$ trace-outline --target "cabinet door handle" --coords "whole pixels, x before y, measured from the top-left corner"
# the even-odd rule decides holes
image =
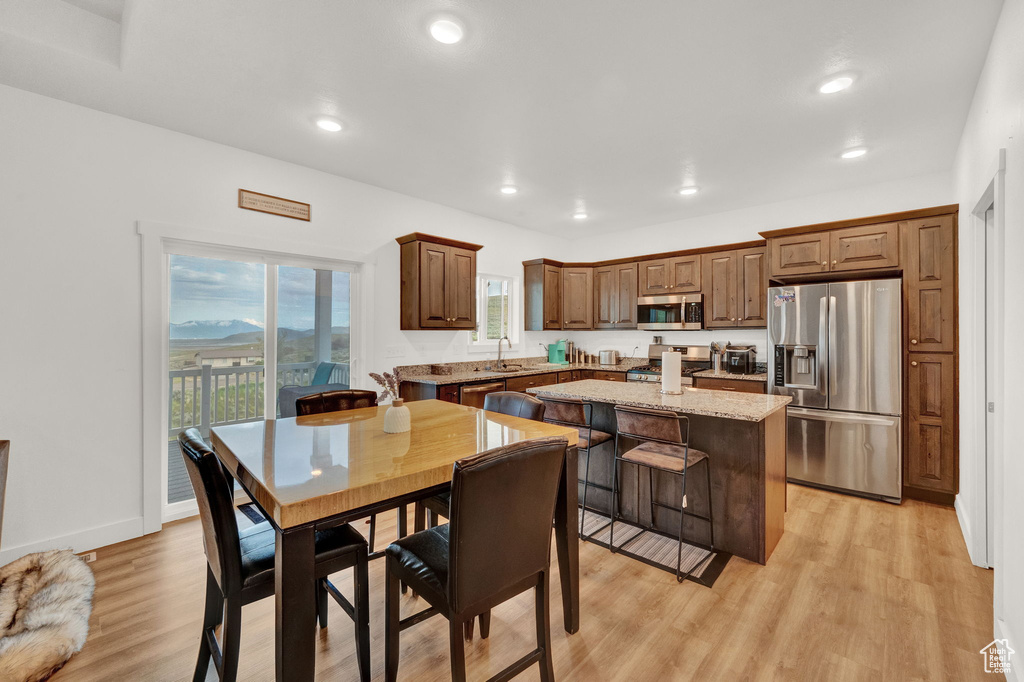
[[[912,345],[916,345],[918,344],[918,340],[916,339],[911,339],[910,342]]]
[[[833,260],[832,263],[833,266],[837,265],[837,260]]]
[[[822,267],[826,267],[828,266],[828,262],[827,261],[823,261],[822,263]]]
[[[909,364],[914,367],[918,366],[918,362],[917,361],[913,361]]]

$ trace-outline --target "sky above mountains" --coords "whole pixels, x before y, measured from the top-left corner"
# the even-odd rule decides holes
[[[192,321],[217,322],[241,321],[262,329],[265,324],[265,309],[266,270],[267,264],[188,256],[170,255],[170,323],[180,324]],[[310,329],[314,327],[316,295],[314,269],[278,266],[278,327],[295,329]],[[332,275],[332,327],[348,327],[350,315],[350,273],[335,271]],[[195,338],[221,338],[217,337],[190,337]]]

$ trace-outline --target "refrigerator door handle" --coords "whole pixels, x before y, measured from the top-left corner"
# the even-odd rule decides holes
[[[820,421],[831,422],[856,423],[868,425],[891,426],[899,423],[899,417],[892,417],[877,415],[851,414],[828,411],[788,407],[787,412],[788,416]]]
[[[835,346],[837,337],[837,327],[836,312],[837,302],[835,296],[830,296],[829,300],[828,321],[828,339],[829,371],[829,379],[830,393],[834,394],[838,391],[837,380],[837,369],[835,366],[835,360],[838,355],[838,350]]]
[[[827,396],[828,392],[826,383],[828,372],[826,357],[828,350],[829,337],[827,328],[826,328],[828,312],[827,298],[823,296],[819,301],[819,330],[818,345],[816,350],[818,369],[818,378],[817,380],[819,393],[824,396]]]

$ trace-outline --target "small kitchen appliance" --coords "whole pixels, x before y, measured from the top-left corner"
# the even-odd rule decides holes
[[[669,295],[647,296],[638,297],[637,310],[638,330],[698,330],[703,328],[703,294],[687,294],[685,295]]]
[[[548,354],[548,362],[555,364],[566,364],[566,340],[559,340],[547,346]]]
[[[620,360],[619,351],[615,350],[601,350],[599,353],[599,361],[601,365],[617,365]]]
[[[756,373],[756,346],[751,345],[747,346],[735,345],[737,346],[727,346],[725,350],[725,359],[726,371],[731,374],[752,374]]]

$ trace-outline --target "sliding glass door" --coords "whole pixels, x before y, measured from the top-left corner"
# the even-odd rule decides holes
[[[277,270],[278,275],[277,316],[277,382],[280,399],[280,388],[287,386],[326,386],[330,388],[349,388],[350,334],[350,273],[325,269],[280,266]],[[277,413],[281,414],[279,398]]]
[[[352,274],[343,264],[307,267],[268,255],[224,254],[202,255],[192,252],[168,255],[168,451],[165,507],[188,502],[195,498],[176,443],[179,432],[195,426],[206,439],[213,426],[264,419],[267,414],[280,416],[280,395],[291,396],[314,385],[336,388],[348,387],[350,381]]]

